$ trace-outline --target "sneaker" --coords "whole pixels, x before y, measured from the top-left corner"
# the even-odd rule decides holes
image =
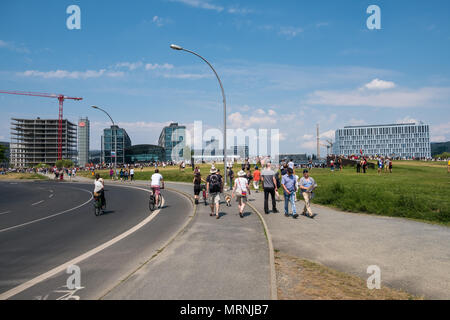
[[[279,212],[276,208],[275,210],[274,208],[273,213],[279,213]]]
[[[239,213],[240,218],[243,218],[243,214],[241,213]]]
[[[287,213],[285,213],[285,217],[289,217],[289,214]]]
[[[294,217],[292,218],[297,219],[299,215],[297,213],[292,216]]]

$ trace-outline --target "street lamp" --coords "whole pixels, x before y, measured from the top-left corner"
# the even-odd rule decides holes
[[[91,106],[92,108],[97,109],[104,112],[110,119],[112,122],[114,130],[114,134],[115,140],[114,144],[115,154],[114,174],[116,177],[117,179],[117,131],[115,127],[115,124],[109,113],[97,106]]]
[[[182,47],[171,43],[170,47],[174,50],[181,51],[185,51],[187,52],[195,55],[201,59],[206,63],[207,63],[214,73],[219,83],[221,89],[223,100],[224,123],[223,141],[224,141],[223,147],[224,151],[224,158],[225,184],[227,184],[228,177],[227,168],[227,153],[226,132],[226,99],[224,89],[221,81],[216,71],[210,63],[203,57],[195,52],[185,49]],[[231,180],[230,183],[231,185]]]

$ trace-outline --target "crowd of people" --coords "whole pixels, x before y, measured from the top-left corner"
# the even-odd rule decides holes
[[[202,176],[199,168],[195,167],[193,180],[195,204],[199,205],[199,194],[204,189],[206,194],[205,205],[210,205],[210,216],[215,216],[218,220],[220,217],[220,208],[221,198],[224,198],[227,206],[231,206],[231,200],[235,199],[237,204],[239,217],[243,218],[245,208],[252,191],[259,193],[261,188],[264,193],[264,210],[265,214],[269,214],[269,196],[271,199],[271,213],[278,213],[277,202],[282,200],[279,193],[279,189],[283,191],[284,199],[284,213],[286,217],[298,218],[296,203],[301,195],[305,203],[301,214],[314,219],[314,215],[311,209],[310,202],[314,195],[314,191],[317,186],[316,181],[309,175],[309,171],[306,167],[301,178],[295,174],[295,165],[293,161],[286,162],[284,161],[279,165],[274,165],[267,159],[254,165],[253,170],[248,160],[242,163],[240,170],[235,175],[232,166],[228,165],[226,174],[233,187],[229,190],[225,190],[225,179],[213,162],[208,176],[204,179]]]

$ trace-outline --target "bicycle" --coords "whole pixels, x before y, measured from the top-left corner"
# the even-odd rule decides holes
[[[154,193],[153,189],[152,187],[150,191],[149,206],[149,210],[153,212],[157,207],[160,208],[161,206],[161,193],[159,196],[158,203],[156,203],[156,197]]]
[[[95,191],[93,196],[94,198],[94,212],[95,216],[98,216],[103,213],[103,208],[102,210],[103,205],[101,195],[100,193],[95,193]]]

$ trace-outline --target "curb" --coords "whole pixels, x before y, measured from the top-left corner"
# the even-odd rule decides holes
[[[167,190],[178,193],[185,197],[190,201],[193,206],[193,213],[179,230],[154,254],[148,259],[142,263],[134,270],[128,274],[125,278],[121,280],[114,286],[101,295],[97,300],[101,300],[116,288],[129,279],[134,274],[145,266],[155,258],[161,253],[180,235],[185,232],[190,225],[193,221],[197,214],[197,209],[191,196],[181,191],[175,189],[169,188],[164,188]]]
[[[276,274],[275,263],[274,250],[271,233],[270,232],[263,216],[253,205],[247,202],[248,206],[250,206],[253,210],[253,211],[257,213],[263,225],[266,236],[268,242],[269,250],[270,275],[271,297],[272,300],[278,300],[277,287]]]

